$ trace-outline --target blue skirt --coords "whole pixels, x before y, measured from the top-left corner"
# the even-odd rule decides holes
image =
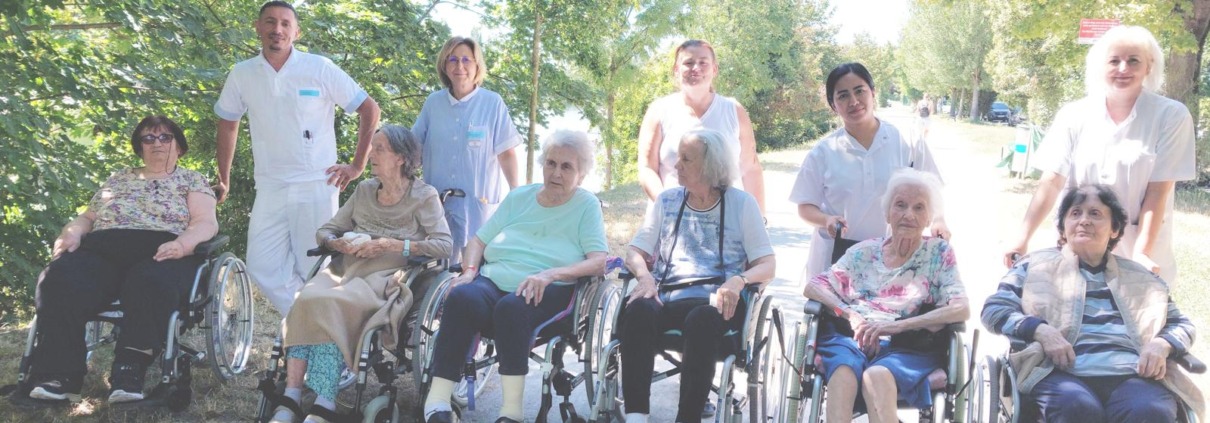
[[[924,409],[932,406],[932,397],[927,376],[935,370],[943,368],[946,363],[946,352],[928,353],[889,346],[889,341],[883,340],[877,355],[871,359],[862,352],[854,339],[838,333],[831,319],[823,319],[820,324],[818,353],[821,358],[825,380],[829,380],[836,369],[845,366],[850,367],[856,376],[858,387],[858,395],[855,405],[858,411],[865,411],[865,405],[861,393],[862,374],[866,368],[873,366],[883,366],[891,372],[896,383],[898,398],[913,408]]]

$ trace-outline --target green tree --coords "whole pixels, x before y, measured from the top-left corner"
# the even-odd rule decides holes
[[[905,28],[900,46],[900,60],[907,82],[913,87],[927,93],[965,92],[970,94],[969,115],[973,120],[979,116],[980,89],[988,85],[984,65],[985,58],[992,45],[992,36],[986,19],[983,15],[984,6],[981,1],[942,3],[916,0],[911,6],[911,15]],[[959,107],[966,96],[959,95]]]
[[[895,47],[889,43],[880,45],[869,32],[863,32],[856,35],[851,43],[840,46],[840,55],[844,62],[860,62],[870,71],[875,80],[880,105],[887,105],[889,99],[898,97],[900,90],[899,84],[904,77],[902,69],[895,56]]]

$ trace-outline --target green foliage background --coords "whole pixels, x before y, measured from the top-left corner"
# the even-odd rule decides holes
[[[484,40],[489,71],[485,86],[502,94],[519,129],[528,132],[533,69],[530,59],[537,18],[542,17],[540,77],[537,124],[570,109],[580,111],[593,128],[574,128],[601,133],[603,163],[610,185],[634,181],[637,131],[648,102],[674,91],[670,78],[671,48],[687,37],[707,38],[718,49],[723,71],[715,85],[722,94],[736,97],[750,110],[761,150],[809,142],[829,126],[831,116],[820,96],[821,70],[834,64],[836,48],[825,0],[509,0],[474,2],[467,0],[310,0],[297,6],[302,32],[297,48],[329,57],[363,86],[381,105],[383,122],[410,126],[428,94],[441,88],[435,72],[435,56],[450,31],[430,15],[440,2],[480,11],[492,34]],[[177,0],[113,0],[71,3],[60,0],[5,0],[0,11],[0,139],[6,148],[0,150],[0,323],[26,317],[32,312],[33,288],[60,228],[78,212],[111,171],[141,164],[130,151],[127,140],[135,124],[145,115],[163,114],[182,124],[191,148],[181,164],[214,179],[214,103],[231,65],[259,53],[253,26],[261,1]],[[254,195],[247,124],[242,125],[233,171],[231,193],[219,209],[220,230],[232,238],[229,249],[243,255],[248,216]],[[337,115],[340,160],[348,161],[353,153],[357,116]]]

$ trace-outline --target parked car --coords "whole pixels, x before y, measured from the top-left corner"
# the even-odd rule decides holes
[[[990,109],[986,117],[987,122],[1003,122],[1011,125],[1016,123],[1015,114],[1012,108],[1011,108],[1006,104],[997,100],[991,104]]]

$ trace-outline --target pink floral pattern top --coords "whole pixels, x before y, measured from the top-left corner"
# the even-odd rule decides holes
[[[120,170],[111,175],[95,194],[87,208],[98,216],[93,225],[93,231],[109,229],[136,229],[169,232],[178,235],[186,230],[190,219],[187,197],[190,192],[198,192],[214,197],[214,193],[203,176],[197,172],[182,168],[178,168],[165,179],[142,179],[134,169]]]
[[[854,311],[870,321],[891,321],[917,315],[922,305],[929,304],[944,306],[954,299],[966,298],[965,288],[959,277],[955,256],[948,242],[940,238],[925,237],[920,246],[902,266],[890,269],[884,265],[883,248],[890,238],[877,238],[861,242],[853,246],[828,270],[812,278],[810,283],[828,288]]]

